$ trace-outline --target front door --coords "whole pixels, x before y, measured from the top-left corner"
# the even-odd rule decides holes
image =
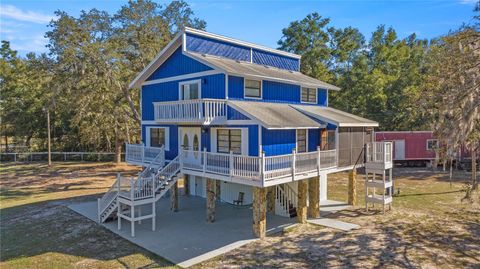
[[[179,127],[179,152],[183,152],[183,156],[182,158],[186,167],[195,168],[201,168],[201,131],[200,127]]]

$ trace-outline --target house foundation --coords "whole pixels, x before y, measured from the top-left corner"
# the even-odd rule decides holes
[[[253,187],[253,234],[257,237],[263,239],[266,235],[266,207],[267,202],[266,197],[266,189],[259,187]]]
[[[298,182],[298,191],[297,218],[297,222],[300,223],[305,224],[307,220],[307,200],[308,184],[307,180],[301,180],[299,181]]]
[[[320,178],[318,177],[313,177],[308,180],[308,197],[309,201],[308,208],[308,217],[311,218],[319,218],[320,216]]]

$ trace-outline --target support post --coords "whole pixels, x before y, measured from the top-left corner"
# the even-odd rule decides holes
[[[320,146],[318,146],[317,149],[317,172],[319,175],[320,171],[320,162],[321,156],[320,152],[321,150]]]
[[[271,186],[267,188],[267,212],[272,213],[276,212],[275,211],[275,199],[276,199],[275,195],[276,187],[278,186]]]
[[[215,180],[213,179],[207,178],[206,181],[206,185],[207,199],[206,203],[207,209],[207,219],[206,217],[207,222],[211,223],[215,222]]]
[[[174,183],[170,189],[171,207],[170,206],[171,211],[176,212],[178,212],[178,181]]]
[[[253,235],[261,239],[265,238],[266,234],[266,189],[261,187],[253,187],[253,208],[252,206],[253,214]]]
[[[356,169],[354,169],[349,173],[348,186],[348,204],[354,206],[358,205],[357,204],[357,197],[356,180],[356,176],[357,174]]]
[[[156,202],[153,202],[152,205],[152,231],[155,231],[156,227]]]
[[[297,222],[300,223],[305,224],[307,219],[307,198],[308,184],[306,180],[301,180],[299,181],[298,182],[298,191],[297,218]]]
[[[308,180],[308,193],[309,193],[308,197],[309,201],[308,208],[308,217],[311,218],[320,218],[320,201],[319,203],[320,197],[320,178],[318,177],[313,177]]]
[[[135,208],[133,204],[131,206],[131,236],[134,237],[135,237]]]
[[[233,151],[230,151],[229,154],[229,176],[231,181],[233,173],[234,166],[233,164],[234,160]]]

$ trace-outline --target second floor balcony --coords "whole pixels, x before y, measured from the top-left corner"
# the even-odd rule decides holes
[[[156,122],[175,123],[189,123],[204,124],[206,125],[214,123],[221,123],[227,120],[227,105],[226,100],[210,99],[196,99],[192,100],[186,100],[163,102],[154,102],[154,118]]]

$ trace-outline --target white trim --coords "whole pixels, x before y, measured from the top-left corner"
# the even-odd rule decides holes
[[[170,147],[170,129],[169,127],[161,126],[146,126],[145,129],[146,133],[145,138],[146,138],[145,145],[148,147],[150,147],[150,130],[153,129],[164,129],[165,135],[165,143],[164,147],[166,151],[168,151],[170,150],[169,145]]]
[[[228,100],[229,98],[229,84],[228,86],[229,82],[229,78],[228,74],[225,74],[225,99]]]
[[[225,123],[225,124],[230,125],[256,125],[257,123],[255,121],[251,120],[227,120]]]
[[[389,134],[398,133],[432,133],[433,135],[433,131],[378,131],[374,133],[379,134],[387,133]]]
[[[143,125],[153,125],[158,124],[158,122],[154,120],[142,120],[141,123]]]
[[[248,128],[246,127],[233,127],[227,126],[225,127],[214,127],[210,128],[211,135],[210,136],[210,151],[213,153],[217,153],[217,130],[221,129],[230,130],[241,130],[241,155],[245,155],[249,156],[249,143]]]
[[[328,108],[329,104],[329,90],[328,89],[324,89],[326,90],[326,105]],[[318,99],[317,100],[318,102]]]
[[[156,70],[155,69],[159,67],[175,50],[173,50],[170,54],[166,55],[166,54],[178,41],[181,36],[182,38],[183,32],[179,32],[167,45],[166,47],[159,52],[156,56],[134,79],[129,85],[129,88],[134,88],[142,85],[140,81],[140,85],[138,85],[140,80],[145,81],[146,77],[147,77],[152,73]],[[152,68],[156,65],[157,65],[157,61],[162,58],[165,54],[166,56],[161,63],[158,63],[158,66],[153,69],[155,70],[149,70]],[[175,47],[175,49],[180,46],[181,46],[181,43]]]
[[[202,99],[202,92],[201,87],[202,83],[202,79],[194,79],[196,80],[192,80],[179,82],[178,87],[178,100],[193,100],[191,99],[184,99],[184,96],[182,96],[182,86],[184,85],[197,84],[198,86],[198,98],[196,99]]]
[[[318,104],[318,94],[319,88],[315,88],[300,86],[300,101],[301,103],[310,104]],[[302,93],[303,89],[310,89],[315,91],[315,102],[303,101],[302,100]],[[308,97],[308,91],[307,93],[307,99]]]
[[[251,79],[247,77],[243,77],[243,95],[244,99],[251,99],[262,100],[263,98],[263,80],[253,79]],[[258,97],[246,96],[246,90],[245,92],[246,84],[246,80],[256,81],[260,82],[260,97]]]
[[[299,111],[307,115],[322,121],[336,125],[338,127],[377,127],[379,126],[378,123],[341,123],[330,119],[311,112],[302,109],[298,109],[301,110]]]
[[[258,142],[259,148],[258,153],[259,151],[259,156],[262,156],[262,148],[263,150],[262,143],[262,128],[264,128],[260,125],[256,125],[258,126]]]
[[[146,81],[141,85],[149,85],[162,83],[180,80],[188,79],[193,78],[218,74],[222,74],[223,72],[216,70],[211,70],[207,71],[192,73],[182,75],[171,77]]]
[[[243,41],[224,36],[203,31],[195,29],[189,27],[185,27],[185,32],[188,33],[194,34],[209,38],[227,42],[240,45],[246,46],[251,48],[252,49],[254,48],[260,50],[293,58],[299,60],[301,57],[301,55],[291,53],[266,47],[248,42]]]

